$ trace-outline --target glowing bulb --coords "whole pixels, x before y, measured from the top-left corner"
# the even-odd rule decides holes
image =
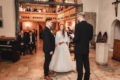
[[[26,27],[30,27],[31,26],[30,22],[26,22],[25,25]]]

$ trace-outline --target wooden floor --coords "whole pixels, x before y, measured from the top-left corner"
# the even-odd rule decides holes
[[[44,54],[42,50],[42,41],[39,41],[37,45],[38,45],[37,48],[37,53],[33,55],[29,55],[29,54],[25,56],[21,56],[21,58],[18,62],[14,63],[13,63],[9,61],[4,61],[0,62],[0,80],[44,80],[43,77],[43,68],[44,58]],[[91,72],[91,76],[90,80],[120,80],[120,62],[118,62],[114,60],[111,59],[112,55],[111,51],[109,54],[109,59],[108,66],[101,66],[96,64],[95,59],[95,52],[94,50],[90,50],[90,60]],[[52,77],[53,79],[54,80],[76,80],[77,76],[77,74],[75,70],[74,72],[62,73],[57,73],[56,77]],[[75,61],[73,61],[74,65],[75,67]],[[73,56],[72,57],[73,59]]]

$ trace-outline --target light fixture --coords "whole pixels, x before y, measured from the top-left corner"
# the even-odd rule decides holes
[[[31,27],[31,26],[30,22],[26,22],[25,25],[27,27]]]

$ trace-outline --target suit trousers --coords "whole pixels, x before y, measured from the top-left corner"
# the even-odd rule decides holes
[[[90,71],[89,58],[89,54],[81,55],[80,56],[77,52],[75,56],[76,57],[76,61],[77,67],[78,76],[77,80],[82,80],[83,76],[83,66],[85,69],[84,80],[89,80],[90,76]]]
[[[44,68],[44,76],[48,76],[49,68],[50,63],[51,59],[52,56],[48,53],[45,53],[45,57]]]
[[[25,54],[25,45],[20,45],[20,52]]]
[[[35,48],[35,44],[29,44],[29,49],[31,54],[34,48]]]

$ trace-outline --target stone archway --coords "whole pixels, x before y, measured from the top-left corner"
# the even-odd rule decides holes
[[[120,41],[120,20],[116,19],[117,20],[114,20],[112,24],[111,35],[111,47],[110,45],[111,49],[113,49],[114,43],[114,39],[119,39]]]

